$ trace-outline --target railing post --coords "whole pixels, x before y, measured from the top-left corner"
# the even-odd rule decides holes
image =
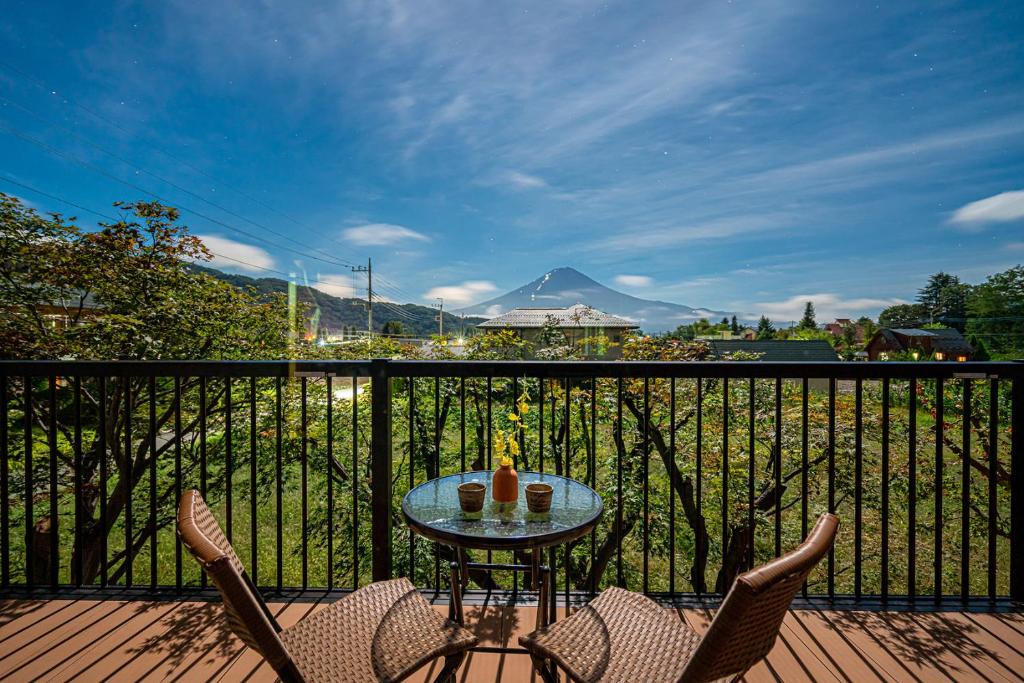
[[[371,364],[371,396],[372,400],[371,421],[371,476],[372,577],[374,581],[391,579],[392,573],[392,412],[391,380],[387,359],[372,359]]]
[[[1012,380],[1011,411],[1011,543],[1010,553],[1010,596],[1015,601],[1024,602],[1024,379],[1016,375]]]

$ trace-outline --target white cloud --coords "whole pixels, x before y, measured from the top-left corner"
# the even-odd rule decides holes
[[[357,245],[366,246],[381,246],[406,241],[414,241],[429,242],[430,238],[423,234],[400,225],[381,223],[373,223],[346,229],[343,234],[345,239]]]
[[[1006,245],[1006,248],[1010,250],[1024,250],[1024,242],[1014,242]]]
[[[834,293],[819,293],[817,294],[800,294],[781,301],[755,303],[750,307],[758,314],[763,314],[779,323],[799,320],[803,315],[805,306],[808,301],[814,303],[816,318],[819,324],[829,322],[838,317],[858,317],[863,314],[877,311],[892,305],[909,303],[905,300],[894,298],[859,298],[845,299]]]
[[[445,305],[461,306],[473,303],[485,295],[496,290],[496,286],[491,281],[466,281],[459,285],[451,285],[434,287],[424,294],[424,300],[444,299]]]
[[[213,266],[224,267],[251,272],[256,272],[274,268],[274,259],[265,249],[215,235],[196,235],[214,255],[208,263]]]
[[[534,189],[547,187],[548,183],[543,179],[537,176],[517,171],[512,170],[504,173],[504,180],[509,184],[520,189]]]
[[[616,284],[627,287],[650,287],[653,283],[653,279],[650,277],[642,275],[634,275],[623,274],[615,276],[614,281]]]
[[[975,226],[982,223],[1011,221],[1024,218],[1024,190],[1005,192],[969,203],[956,210],[950,220],[951,223],[969,226]]]
[[[316,289],[330,295],[342,298],[347,298],[355,295],[355,291],[352,284],[351,275],[337,274],[319,274],[316,281],[310,284]]]
[[[662,227],[648,227],[625,230],[594,242],[586,248],[607,253],[618,253],[644,251],[674,247],[693,242],[716,240],[751,233],[760,233],[779,229],[788,223],[782,216],[759,215],[739,215],[691,225],[670,225]]]

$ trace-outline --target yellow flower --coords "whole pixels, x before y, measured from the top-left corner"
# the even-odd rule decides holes
[[[520,451],[518,442],[514,438],[510,438],[508,442],[508,449],[510,453],[514,456],[518,455]]]
[[[520,420],[520,416],[514,412],[508,414],[508,419],[513,422],[517,422]]]
[[[520,415],[525,415],[529,410],[528,404],[524,402],[520,402],[517,406]]]
[[[513,465],[513,461],[511,458],[507,457],[502,457],[500,460],[500,464],[503,466],[507,466],[511,467]]]

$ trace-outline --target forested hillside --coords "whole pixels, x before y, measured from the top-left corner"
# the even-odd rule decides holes
[[[298,300],[320,310],[319,326],[334,332],[344,328],[367,329],[367,301],[363,298],[341,298],[323,292],[313,287],[298,285],[296,289]],[[402,334],[422,336],[438,333],[437,311],[430,307],[412,304],[397,304],[389,302],[385,305],[375,305],[373,318],[374,330],[381,332],[390,321],[389,330],[400,329]],[[287,293],[289,284],[286,280],[278,278],[253,278],[243,275],[227,273],[216,269],[193,265],[195,271],[211,275],[242,289],[253,289],[257,294]],[[469,330],[485,318],[463,317],[444,313],[444,325],[446,332],[459,333]],[[395,328],[394,323],[400,324],[402,328]]]

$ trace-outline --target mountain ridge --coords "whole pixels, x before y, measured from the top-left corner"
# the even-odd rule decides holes
[[[312,286],[296,284],[296,294],[299,301],[316,307],[320,310],[319,326],[334,332],[346,327],[365,331],[367,322],[366,299],[355,297],[338,297],[324,292]],[[403,325],[406,334],[420,337],[438,333],[437,311],[429,306],[388,302],[384,305],[374,304],[374,331],[380,332],[387,322],[396,321]],[[289,282],[280,278],[255,278],[194,264],[189,267],[195,271],[215,277],[241,289],[251,289],[257,294],[288,293]],[[463,319],[454,313],[444,312],[445,331],[459,331],[471,329],[477,323],[482,322],[482,318],[467,317]]]

